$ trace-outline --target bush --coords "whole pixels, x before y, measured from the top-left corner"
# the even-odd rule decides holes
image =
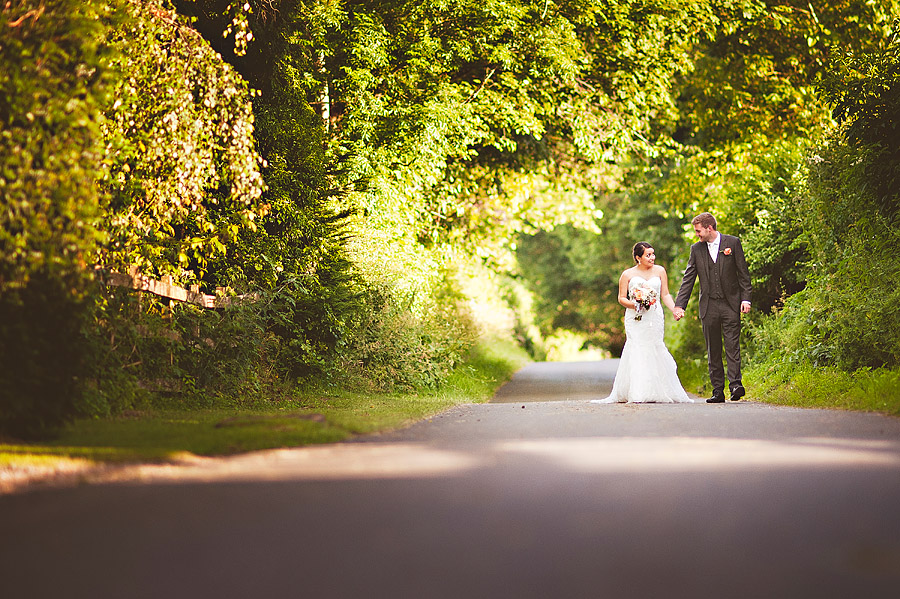
[[[93,317],[84,330],[88,358],[84,391],[77,403],[79,414],[90,417],[106,417],[153,405],[187,404],[193,406],[209,406],[219,402],[242,403],[249,398],[268,398],[278,396],[279,375],[274,366],[278,358],[277,345],[267,330],[260,309],[250,302],[238,303],[225,309],[208,310],[191,304],[173,303],[170,307],[167,300],[121,288],[101,288],[94,298]]]
[[[0,431],[30,437],[53,433],[72,415],[81,380],[84,353],[80,330],[90,313],[84,294],[87,278],[84,265],[90,261],[100,238],[97,228],[100,200],[97,184],[103,145],[98,116],[105,95],[104,58],[100,44],[99,3],[68,0],[41,3],[25,1],[7,2],[0,8],[0,191]]]
[[[822,363],[824,357],[841,369],[852,371],[862,367],[900,367],[900,343],[895,332],[900,328],[900,265],[891,251],[900,243],[900,193],[895,182],[900,165],[900,143],[895,132],[900,115],[900,74],[896,69],[900,57],[900,43],[896,35],[884,42],[884,50],[856,56],[839,52],[819,90],[832,104],[841,126],[810,157],[808,190],[800,204],[812,256],[808,291],[797,306],[801,314],[789,317],[796,321],[809,320],[805,338],[807,357],[812,363]]]
[[[452,302],[426,302],[412,311],[413,298],[402,299],[395,297],[396,291],[383,287],[372,287],[364,293],[365,310],[358,315],[353,326],[355,333],[341,353],[331,378],[360,388],[376,390],[437,388],[461,361],[475,340],[475,328],[469,316],[460,304]]]
[[[139,401],[145,375],[131,375],[137,363],[145,373],[161,370],[165,356],[173,367],[182,348],[172,347],[173,323],[160,323],[164,336],[121,335],[128,327],[147,326],[148,312],[126,326],[104,290],[88,293],[91,266],[99,262],[112,267],[150,262],[159,272],[175,272],[182,281],[199,277],[205,256],[225,251],[225,244],[265,209],[257,200],[262,190],[247,86],[198,35],[161,0],[135,3],[62,0],[14,0],[0,6],[0,92],[0,293],[3,321],[0,331],[3,360],[0,373],[4,386],[0,400],[0,426],[17,434],[33,436],[52,432],[79,410],[95,413],[115,412]]]
[[[86,349],[82,332],[89,313],[84,296],[72,293],[73,281],[43,272],[33,272],[24,287],[0,294],[0,431],[24,438],[34,438],[53,435],[74,414],[76,402],[82,388]]]

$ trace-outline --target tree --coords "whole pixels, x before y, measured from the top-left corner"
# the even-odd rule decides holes
[[[197,34],[159,0],[78,3],[58,0],[46,2],[8,2],[3,6],[0,45],[2,53],[0,118],[4,124],[0,141],[2,228],[0,235],[0,342],[2,359],[0,427],[26,436],[51,432],[74,414],[88,373],[98,366],[85,363],[91,352],[88,330],[109,319],[93,319],[95,307],[102,306],[102,291],[89,285],[96,266],[119,268],[136,264],[150,273],[173,273],[181,281],[202,280],[205,259],[226,250],[226,243],[264,211],[258,200],[262,188],[246,86]]]

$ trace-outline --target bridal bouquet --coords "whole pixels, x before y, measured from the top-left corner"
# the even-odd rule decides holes
[[[645,282],[636,286],[632,292],[632,297],[636,305],[635,309],[636,313],[635,320],[642,320],[643,314],[657,301],[657,292]]]

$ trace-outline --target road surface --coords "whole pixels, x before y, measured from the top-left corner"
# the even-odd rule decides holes
[[[0,496],[0,598],[255,598],[259,597],[510,598],[769,598],[894,597],[900,583],[900,420],[882,415],[784,408],[746,401],[712,405],[594,405],[586,400],[607,393],[615,363],[529,365],[499,392],[495,403],[460,406],[403,430],[335,445],[263,452],[225,459],[199,460],[195,466],[138,468],[114,481]]]

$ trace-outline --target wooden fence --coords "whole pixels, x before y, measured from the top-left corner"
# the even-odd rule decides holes
[[[228,307],[236,301],[247,298],[253,299],[253,296],[226,296],[228,289],[223,287],[216,287],[216,295],[210,295],[199,292],[199,285],[193,285],[188,289],[173,285],[171,277],[167,276],[161,280],[153,279],[144,275],[140,274],[137,267],[130,267],[128,273],[120,273],[103,269],[98,267],[96,271],[99,277],[105,284],[132,289],[153,294],[165,298],[176,301],[190,303],[206,308],[212,309]]]

